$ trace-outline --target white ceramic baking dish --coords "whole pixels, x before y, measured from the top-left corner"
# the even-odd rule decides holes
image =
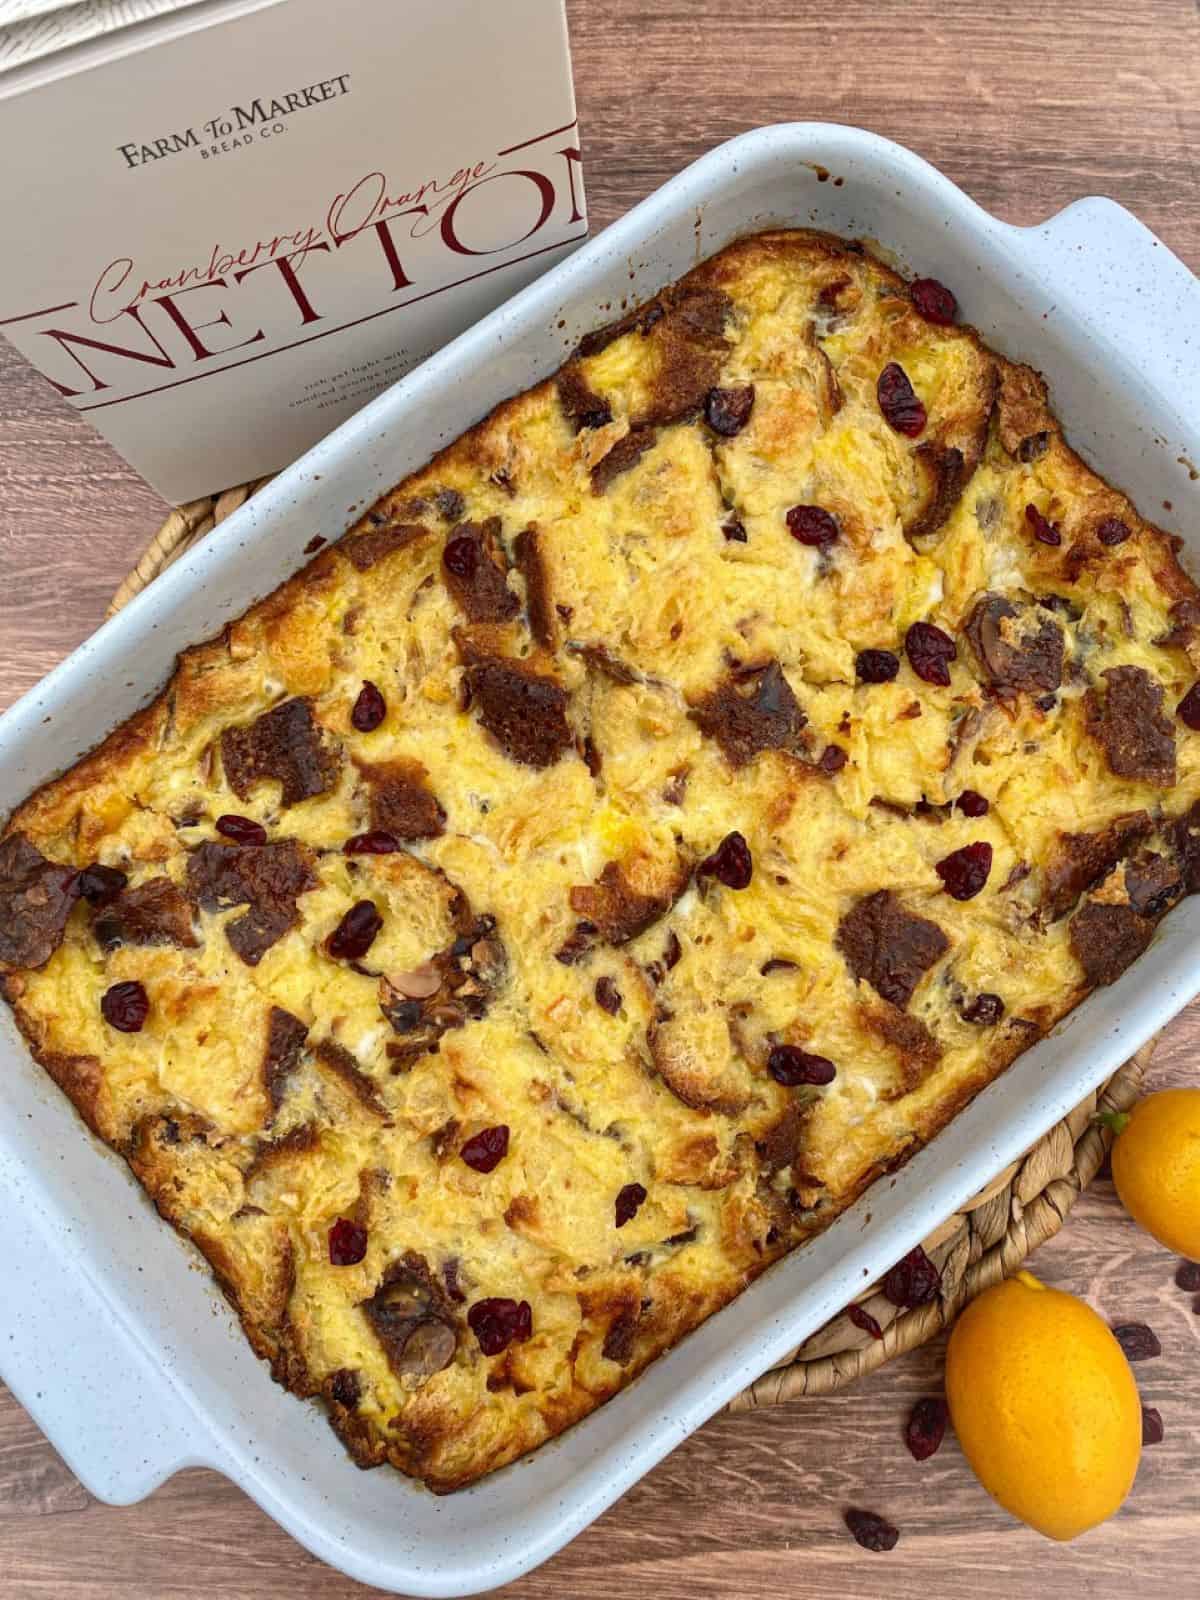
[[[123,1165],[86,1134],[69,1105],[29,1057],[5,1012],[0,1022],[0,1192],[4,1242],[0,1372],[87,1486],[109,1502],[134,1502],[184,1465],[207,1464],[230,1476],[316,1555],[371,1585],[421,1596],[464,1595],[506,1582],[551,1555],[733,1395],[796,1344],[1046,1129],[1200,989],[1200,898],[1168,916],[1149,951],[1113,988],[1094,994],[1056,1033],[1023,1056],[899,1174],[882,1181],[820,1239],[783,1261],[609,1404],[530,1458],[455,1496],[439,1500],[386,1469],[364,1475],[352,1466],[319,1413],[272,1385],[189,1252],[158,1220]],[[947,281],[989,342],[1044,369],[1071,439],[1097,467],[1200,549],[1200,499],[1185,463],[1200,460],[1195,404],[1200,346],[1200,290],[1183,265],[1128,213],[1104,199],[1082,200],[1040,226],[1021,230],[996,221],[916,156],[861,130],[799,123],[756,131],[718,148],[367,407],[206,539],[0,720],[0,814],[93,743],[162,684],[178,646],[208,635],[300,565],[312,535],[337,536],[360,508],[507,395],[550,373],[581,334],[740,234],[770,224],[808,224],[880,240],[903,264]]]

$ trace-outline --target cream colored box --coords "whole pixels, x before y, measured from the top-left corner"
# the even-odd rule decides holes
[[[404,372],[569,251],[588,231],[563,0],[133,0],[106,8],[18,0],[18,21],[0,31],[0,140],[7,154],[0,176],[5,246],[0,258],[0,329],[159,491],[178,502],[279,469]],[[85,11],[125,23],[88,38]]]

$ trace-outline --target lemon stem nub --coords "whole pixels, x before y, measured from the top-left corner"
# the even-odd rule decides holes
[[[1115,1137],[1119,1136],[1126,1128],[1130,1120],[1130,1115],[1125,1112],[1105,1112],[1099,1114],[1098,1121],[1108,1128]]]

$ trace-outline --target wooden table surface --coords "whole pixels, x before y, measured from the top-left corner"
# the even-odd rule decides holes
[[[830,6],[787,0],[568,0],[592,220],[598,229],[711,145],[757,124],[798,118],[852,122],[909,144],[1005,220],[1037,222],[1081,195],[1106,193],[1133,210],[1189,265],[1200,268],[1200,187],[1197,182],[1200,17],[1195,0],[842,0]],[[1171,1283],[1175,1263],[1125,1218],[1108,1182],[1099,1180],[1034,1266],[1047,1281],[1082,1294],[1108,1318],[1148,1320],[1160,1334],[1164,1356],[1136,1368],[1144,1398],[1163,1412],[1166,1442],[1147,1452],[1132,1495],[1117,1519],[1073,1546],[1056,1546],[1009,1521],[979,1489],[952,1439],[923,1466],[908,1457],[900,1432],[911,1402],[940,1388],[941,1344],[914,1353],[841,1396],[711,1422],[548,1566],[505,1592],[516,1600],[728,1597],[963,1596],[1029,1600],[1200,1591],[1200,1318]],[[335,1600],[368,1591],[318,1565],[228,1482],[206,1471],[186,1471],[139,1506],[118,1510],[95,1503],[0,1385],[0,1590],[7,1600],[197,1600],[202,1596]],[[99,623],[106,601],[163,516],[163,504],[9,348],[0,344],[0,706],[28,687]],[[1171,1025],[1157,1055],[1153,1084],[1199,1082],[1200,1003]],[[902,1540],[888,1556],[861,1552],[840,1524],[845,1505],[875,1507],[898,1523]]]

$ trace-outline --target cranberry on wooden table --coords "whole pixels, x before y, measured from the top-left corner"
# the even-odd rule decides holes
[[[144,986],[136,980],[118,982],[107,989],[101,999],[101,1011],[106,1022],[117,1030],[128,1033],[137,1033],[143,1028],[149,1014],[149,1000]]]
[[[898,1529],[876,1513],[856,1508],[850,1508],[843,1513],[846,1525],[856,1541],[862,1548],[877,1553],[889,1551],[897,1544],[899,1536]]]
[[[922,1461],[932,1456],[942,1444],[949,1418],[947,1403],[942,1397],[920,1399],[911,1413],[906,1427],[905,1436],[907,1447],[916,1460]]]

